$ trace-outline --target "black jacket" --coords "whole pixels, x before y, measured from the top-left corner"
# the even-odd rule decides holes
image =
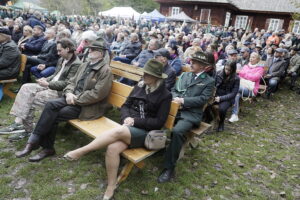
[[[57,53],[57,50],[55,41],[46,41],[43,45],[41,51],[37,57],[37,58],[45,61],[46,67],[52,66],[56,66],[58,61],[59,57]]]
[[[126,118],[130,117],[134,118],[134,127],[135,127],[147,130],[157,130],[161,129],[164,125],[167,119],[171,105],[172,97],[171,93],[167,90],[164,83],[163,83],[153,92],[146,95],[145,86],[141,87],[137,84],[132,91],[126,101],[121,108],[121,118],[122,124]]]
[[[215,81],[216,87],[216,96],[219,96],[220,98],[220,102],[225,101],[233,101],[239,90],[240,83],[240,79],[236,74],[235,77],[233,79],[227,82],[225,82],[223,81],[224,77],[223,75],[224,73],[223,69],[222,71],[217,72]]]
[[[11,40],[11,41],[0,44],[0,80],[3,80],[15,78],[18,76],[20,67],[21,59],[21,55],[19,50],[17,46],[14,41]]]

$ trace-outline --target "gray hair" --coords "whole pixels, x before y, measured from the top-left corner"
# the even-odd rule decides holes
[[[89,30],[84,32],[83,31],[81,38],[83,40],[91,41],[95,41],[97,38],[97,36],[93,31]]]

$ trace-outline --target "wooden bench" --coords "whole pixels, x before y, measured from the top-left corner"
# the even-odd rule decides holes
[[[3,93],[13,99],[14,98],[16,97],[16,94],[11,91],[10,90],[11,85],[15,82],[17,82],[17,81],[16,77],[15,79],[1,80],[0,79],[0,84],[4,84],[3,91]],[[26,55],[22,54],[21,55],[21,60],[20,69],[20,73],[24,71],[25,69],[25,67],[27,59]]]
[[[71,124],[86,134],[94,138],[106,131],[112,129],[121,125],[113,121],[106,117],[102,117],[96,120],[88,121],[81,121],[77,119],[68,121]],[[126,179],[134,166],[137,166],[138,168],[142,168],[145,166],[144,159],[154,154],[157,151],[151,151],[144,148],[136,148],[134,149],[128,149],[122,152],[122,156],[126,158],[128,161],[122,170],[118,177],[118,183],[120,183]],[[108,99],[109,103],[116,107],[120,108],[123,104],[133,88],[133,87],[120,83],[116,81],[113,81],[112,89]],[[165,124],[165,128],[170,129],[173,127],[177,113],[179,108],[179,104],[172,102],[170,111],[167,120]],[[202,122],[200,128],[191,130],[191,134],[196,134],[198,135],[202,133],[211,126]]]
[[[143,75],[143,69],[139,67],[132,65],[131,65],[117,61],[111,61],[110,66],[114,75],[130,79],[130,80],[139,81]]]

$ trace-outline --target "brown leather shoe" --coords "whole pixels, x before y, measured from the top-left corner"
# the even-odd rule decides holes
[[[22,151],[17,151],[15,154],[17,158],[20,158],[30,154],[33,150],[35,150],[39,148],[39,145],[38,144],[28,143],[27,143],[25,147]]]
[[[54,155],[56,154],[54,153],[56,153],[54,149],[43,149],[43,150],[38,153],[38,154],[34,156],[29,158],[29,161],[32,162],[38,162],[42,160],[47,157]]]

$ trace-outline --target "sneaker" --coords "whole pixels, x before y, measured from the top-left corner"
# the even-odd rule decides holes
[[[30,133],[24,131],[24,132],[15,133],[9,136],[8,138],[9,140],[13,140],[16,141],[14,140],[19,140],[30,136]]]
[[[6,134],[16,133],[25,132],[24,126],[21,124],[14,123],[12,124],[11,125],[0,129],[0,135],[3,134],[5,135]]]
[[[231,123],[239,121],[238,115],[234,114],[232,114],[229,120],[230,123],[231,121]]]

